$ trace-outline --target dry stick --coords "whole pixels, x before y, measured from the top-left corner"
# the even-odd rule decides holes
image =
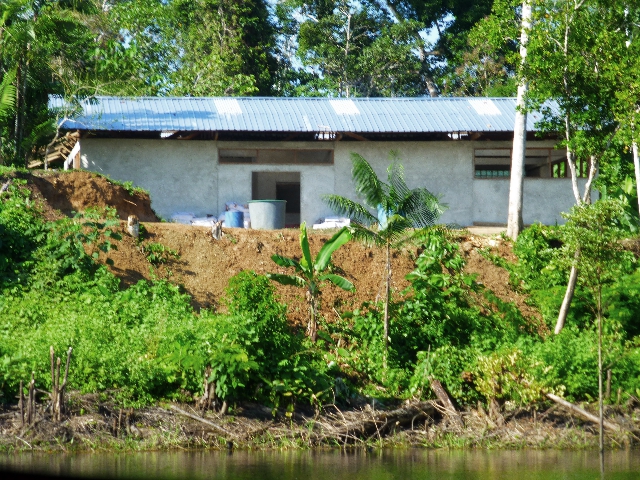
[[[58,401],[58,406],[57,410],[58,414],[58,420],[62,419],[61,418],[62,411],[64,404],[64,391],[65,391],[68,379],[69,368],[72,351],[72,347],[68,347],[67,356],[65,368],[65,372],[63,382],[59,389],[57,393]],[[57,360],[60,362],[60,359]]]
[[[229,431],[218,425],[212,422],[197,416],[189,413],[175,406],[171,406],[171,409],[183,415],[193,419],[210,426],[224,433],[237,439],[239,439],[238,435]]]
[[[566,408],[571,412],[584,419],[585,420],[598,424],[600,423],[600,419],[596,416],[577,406],[551,393],[547,393],[546,396],[550,399]],[[603,422],[603,426],[608,429],[614,431],[619,432],[623,430],[622,426],[612,422],[604,420]]]
[[[29,394],[28,405],[27,422],[30,426],[35,419],[35,393],[34,388],[35,384],[34,373],[33,371],[31,380],[29,384]]]
[[[51,384],[52,390],[51,394],[51,398],[52,418],[55,414],[56,400],[56,388],[55,383],[56,385],[55,374],[55,356],[54,347],[50,345],[50,355],[51,377]]]
[[[52,413],[54,420],[59,420],[59,396],[60,376],[60,372],[61,360],[58,356],[56,366],[56,373],[54,391],[55,400],[53,404]]]
[[[23,386],[23,382],[21,379],[19,389],[19,404],[21,423],[21,427],[24,427],[24,403]]]

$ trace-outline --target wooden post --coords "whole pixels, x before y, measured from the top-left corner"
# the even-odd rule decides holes
[[[55,394],[56,396],[55,379],[55,356],[54,347],[50,345],[50,356],[51,378],[51,399],[52,417],[55,411],[56,399]]]
[[[60,371],[61,360],[58,356],[56,364],[56,370],[55,383],[52,396],[55,398],[55,401],[53,402],[52,413],[54,420],[59,420],[59,391]]]
[[[27,413],[27,424],[30,426],[35,419],[35,385],[34,372],[32,372],[31,380],[29,384],[28,404]]]
[[[19,389],[19,405],[21,422],[21,426],[24,427],[24,403],[23,386],[23,382],[21,379]]]
[[[71,355],[72,353],[72,347],[69,347],[67,354],[64,377],[63,382],[59,390],[58,394],[58,419],[62,418],[61,417],[62,411],[64,408],[64,393],[67,385],[69,369]]]

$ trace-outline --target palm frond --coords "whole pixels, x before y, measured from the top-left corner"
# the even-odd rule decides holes
[[[412,228],[411,221],[404,216],[396,214],[388,218],[386,229],[379,231],[381,237],[393,244],[400,242],[407,235],[408,231]]]
[[[438,219],[442,214],[444,210],[444,205],[440,203],[439,199],[424,188],[412,189],[410,195],[404,201],[400,208],[412,222],[412,226],[416,228],[423,228],[435,224]]]
[[[392,203],[396,205],[400,204],[403,200],[411,194],[411,191],[407,185],[404,176],[404,167],[394,158],[388,168],[388,180],[390,188],[389,195],[393,201]]]
[[[371,208],[375,208],[384,201],[384,193],[383,182],[381,182],[370,164],[360,155],[356,153],[351,153],[352,163],[352,176],[355,186],[357,195]]]
[[[352,238],[357,241],[359,241],[368,246],[372,246],[375,245],[379,246],[385,244],[385,239],[379,235],[379,233],[360,224],[355,223],[351,225]]]
[[[6,73],[0,83],[0,116],[12,110],[15,105],[16,95],[16,88],[13,84],[16,77],[16,68],[13,69]]]
[[[358,223],[365,225],[371,225],[377,222],[377,217],[371,214],[368,209],[364,206],[345,197],[333,194],[327,194],[322,197],[325,202],[334,212],[340,215],[343,215]]]

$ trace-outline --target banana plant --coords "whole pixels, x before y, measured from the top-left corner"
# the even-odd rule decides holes
[[[346,291],[354,291],[355,287],[350,281],[341,276],[328,271],[331,264],[331,256],[339,248],[351,239],[351,232],[347,227],[343,227],[328,241],[322,247],[314,260],[311,255],[305,222],[300,225],[300,244],[303,257],[299,260],[278,255],[272,255],[272,260],[278,265],[285,268],[295,268],[295,274],[267,274],[268,278],[284,285],[296,286],[307,290],[306,296],[309,306],[309,320],[307,333],[314,344],[317,338],[317,326],[318,304],[321,285],[325,282],[329,282]]]

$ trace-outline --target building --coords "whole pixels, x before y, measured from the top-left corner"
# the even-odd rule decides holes
[[[350,99],[304,98],[136,98],[99,97],[84,104],[84,111],[63,123],[63,129],[81,132],[81,167],[149,189],[155,212],[168,219],[176,212],[191,212],[198,216],[218,215],[229,201],[243,203],[252,199],[287,199],[287,224],[312,223],[333,214],[320,198],[323,194],[334,193],[355,198],[351,177],[351,151],[364,156],[383,177],[389,162],[389,151],[395,151],[404,166],[409,187],[425,186],[449,206],[441,221],[466,226],[476,224],[505,224],[507,217],[511,147],[515,112],[515,98],[358,98]],[[524,222],[561,223],[560,212],[568,210],[574,203],[564,151],[553,148],[558,141],[551,136],[536,138],[536,123],[542,115],[535,113],[528,115],[526,174],[524,185]],[[61,106],[61,100],[53,99],[52,106]]]

